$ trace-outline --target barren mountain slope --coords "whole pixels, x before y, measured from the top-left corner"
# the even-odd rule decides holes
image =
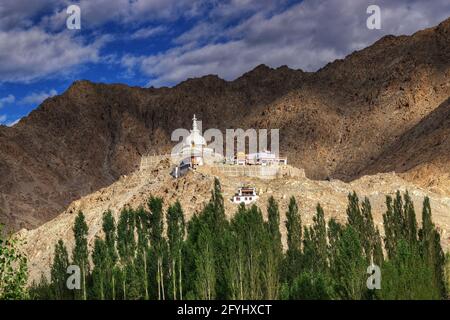
[[[429,187],[435,192],[450,195],[450,163],[449,159],[450,151],[450,98],[440,106],[425,117],[415,126],[403,134],[393,145],[388,148],[376,159],[363,170],[363,173],[368,174],[384,171],[394,171],[400,173],[404,178],[414,182],[422,186]]]
[[[332,63],[315,73],[290,70],[286,66],[274,70],[262,65],[230,83],[213,76],[187,80],[173,88],[147,89],[115,85],[96,84],[86,81],[76,82],[62,95],[50,99],[12,128],[0,127],[0,220],[13,229],[35,227],[53,218],[74,200],[111,184],[124,174],[128,174],[137,168],[141,155],[148,152],[165,152],[171,149],[170,134],[176,128],[189,128],[193,112],[203,121],[203,128],[280,128],[281,151],[288,155],[290,163],[305,169],[307,177],[321,179],[330,176],[350,181],[364,172],[383,172],[395,169],[406,159],[414,158],[406,146],[403,153],[390,159],[390,166],[376,165],[376,159],[384,159],[383,153],[397,144],[403,136],[418,124],[450,96],[450,18],[436,27],[419,32],[412,36],[385,37],[369,47]],[[404,166],[413,172],[419,167],[428,167],[427,175],[448,174],[449,154],[436,154],[442,150],[425,143],[426,152],[420,160]],[[448,185],[448,179],[438,183]]]
[[[169,174],[170,163],[162,163],[144,171],[138,171],[130,175],[121,177],[117,182],[92,194],[74,202],[58,217],[33,230],[23,230],[19,233],[27,243],[24,248],[29,260],[30,281],[39,279],[42,273],[48,276],[50,264],[53,258],[54,245],[61,237],[70,249],[73,244],[73,236],[72,227],[75,216],[81,209],[85,215],[89,230],[88,240],[91,250],[96,234],[101,236],[102,220],[102,213],[110,209],[117,218],[122,208],[127,205],[135,208],[145,206],[150,195],[163,197],[165,206],[179,199],[183,207],[187,220],[209,200],[214,178],[206,167],[196,172],[192,172],[179,179],[172,179]],[[295,176],[272,180],[264,180],[253,178],[234,178],[219,176],[222,186],[225,200],[226,212],[231,217],[238,207],[229,200],[233,196],[237,188],[244,182],[256,186],[260,195],[258,202],[265,216],[268,197],[273,196],[280,202],[281,228],[284,242],[286,241],[285,226],[284,222],[289,198],[295,196],[299,204],[304,225],[310,224],[318,201],[324,207],[326,219],[334,217],[343,223],[346,219],[347,194],[355,190],[362,199],[366,195],[371,201],[376,225],[382,230],[382,214],[385,210],[385,195],[392,194],[397,190],[408,190],[415,204],[417,215],[419,221],[423,197],[430,195],[434,220],[441,231],[442,244],[447,248],[450,242],[450,198],[432,192],[426,189],[419,188],[393,174],[380,174],[373,176],[365,176],[350,183],[345,183],[337,180],[327,181],[316,181],[306,178],[300,169]]]

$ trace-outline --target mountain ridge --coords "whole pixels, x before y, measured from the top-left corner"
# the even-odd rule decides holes
[[[386,36],[368,47],[328,64],[316,72],[307,72],[281,67],[274,69],[261,65],[232,81],[226,81],[214,75],[187,80],[171,88],[141,88],[118,84],[97,84],[86,80],[74,82],[63,94],[48,99],[13,127],[0,127],[0,173],[3,178],[0,184],[0,220],[13,230],[36,227],[53,218],[73,201],[109,185],[138,168],[141,155],[149,152],[164,153],[171,149],[170,133],[177,128],[190,128],[191,117],[194,112],[203,123],[203,128],[280,128],[280,151],[287,155],[291,164],[305,169],[307,177],[314,179],[334,178],[351,181],[365,174],[399,170],[404,159],[413,159],[414,148],[404,149],[409,155],[399,154],[390,158],[382,153],[402,148],[397,143],[407,146],[405,135],[445,102],[450,95],[450,18],[435,27],[420,31],[411,36]],[[448,180],[433,182],[414,171],[421,166],[431,168],[426,171],[429,176],[441,175],[450,171],[446,164],[450,159],[449,154],[434,154],[446,149],[449,142],[443,141],[443,146],[436,150],[424,137],[423,148],[428,148],[418,163],[402,174],[404,178],[426,187],[430,184],[447,184]],[[432,136],[432,132],[425,131],[422,136]],[[422,130],[432,130],[431,126],[424,126]],[[446,129],[437,132],[446,135]]]

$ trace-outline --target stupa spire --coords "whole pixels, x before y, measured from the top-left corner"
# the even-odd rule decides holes
[[[193,124],[192,127],[193,131],[198,131],[197,125],[197,121],[195,113],[192,120],[193,120]]]

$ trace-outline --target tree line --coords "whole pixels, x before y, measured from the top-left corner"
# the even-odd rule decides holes
[[[124,208],[116,222],[111,211],[103,213],[102,235],[95,238],[93,249],[89,252],[87,239],[88,229],[83,212],[78,212],[73,228],[75,241],[70,256],[64,242],[60,239],[55,247],[50,279],[44,276],[30,288],[30,297],[36,299],[174,299],[186,299],[447,299],[446,260],[440,242],[440,235],[432,221],[430,202],[426,197],[423,203],[421,225],[417,222],[414,205],[408,193],[386,197],[386,211],[383,216],[384,236],[373,221],[371,205],[367,198],[360,201],[355,193],[348,195],[347,222],[343,224],[332,218],[326,222],[323,208],[318,204],[311,225],[304,225],[296,199],[290,199],[286,215],[287,247],[283,249],[280,230],[280,210],[276,200],[270,196],[267,206],[267,219],[264,219],[261,209],[254,205],[247,207],[241,204],[231,220],[226,218],[220,183],[216,178],[210,201],[186,224],[182,207],[178,201],[173,204],[164,212],[162,198],[152,197],[148,200],[147,207],[138,209]],[[367,286],[367,268],[375,264],[381,268],[381,290],[370,290]],[[75,265],[80,268],[80,290],[69,290],[66,284],[68,265]]]

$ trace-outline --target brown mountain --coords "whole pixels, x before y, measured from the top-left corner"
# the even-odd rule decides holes
[[[149,152],[165,152],[171,149],[170,133],[177,127],[189,128],[193,112],[203,121],[203,128],[280,128],[280,150],[288,156],[291,164],[304,168],[308,177],[315,179],[332,177],[350,181],[364,174],[391,171],[401,172],[405,178],[420,185],[431,185],[443,192],[449,192],[450,155],[449,124],[450,70],[450,18],[436,27],[418,32],[412,36],[384,37],[371,46],[327,65],[313,74],[282,67],[274,70],[262,65],[230,83],[212,75],[188,80],[172,88],[149,89],[118,85],[95,84],[87,81],[76,81],[65,93],[47,100],[27,117],[13,127],[0,127],[0,220],[13,229],[35,227],[54,217],[74,200],[113,183],[122,175],[131,173],[137,168],[142,154]]]

